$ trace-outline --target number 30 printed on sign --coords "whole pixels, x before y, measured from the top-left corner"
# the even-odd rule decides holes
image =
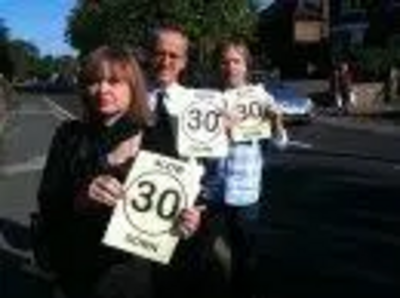
[[[103,239],[104,244],[130,252],[161,263],[168,263],[172,255],[178,239],[174,232],[177,217],[183,208],[192,206],[200,188],[200,178],[203,171],[199,166],[150,152],[141,151],[138,156],[124,184],[125,192],[125,198],[118,201]]]
[[[127,187],[129,190],[128,194],[133,196],[125,198],[124,205],[124,210],[126,218],[133,227],[139,231],[146,234],[155,236],[170,232],[171,228],[171,224],[176,218],[180,210],[187,207],[187,194],[184,186],[180,180],[173,174],[163,170],[157,170],[143,173],[130,183]]]
[[[180,155],[190,157],[212,157],[225,156],[227,153],[227,140],[223,120],[224,103],[222,93],[214,90],[205,90],[199,89],[193,91],[192,99],[188,100],[179,117],[178,144],[178,148]]]
[[[266,110],[270,104],[269,95],[259,86],[246,86],[236,90],[232,90],[225,92],[224,96],[227,103],[228,109],[230,114],[237,116],[238,123],[232,128],[231,134],[234,141],[248,141],[266,138],[269,138],[271,134],[271,129],[269,121],[264,117]]]

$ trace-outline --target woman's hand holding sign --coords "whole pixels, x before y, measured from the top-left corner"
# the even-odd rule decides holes
[[[110,175],[99,175],[93,179],[88,188],[89,198],[90,199],[98,203],[106,205],[111,207],[115,206],[117,200],[124,197],[124,193],[122,184],[114,177]]]
[[[89,198],[98,203],[106,205],[110,207],[114,207],[119,199],[122,199],[124,196],[124,192],[122,184],[115,178],[109,175],[100,175],[93,179],[89,187]],[[177,218],[177,231],[180,237],[187,238],[193,235],[198,229],[201,223],[201,213],[207,208],[203,205],[199,206],[195,206],[190,208],[184,208],[179,214]]]
[[[187,238],[191,236],[197,231],[201,224],[201,213],[207,208],[203,205],[198,205],[200,206],[195,206],[190,208],[186,208],[182,210],[178,218],[177,229],[179,235],[183,238]]]
[[[241,116],[237,113],[233,111],[224,111],[222,114],[223,123],[225,130],[226,133],[229,138],[231,138],[231,132],[233,128],[239,124],[241,120]]]

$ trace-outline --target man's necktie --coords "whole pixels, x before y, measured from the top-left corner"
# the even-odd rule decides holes
[[[163,123],[170,122],[169,116],[170,117],[169,113],[165,104],[165,100],[167,96],[167,95],[164,91],[160,91],[156,93],[156,106],[154,111],[156,124],[157,126],[159,122],[165,122]]]
[[[156,95],[156,101],[157,99],[156,106],[154,111],[155,117],[155,130],[157,135],[159,151],[172,156],[176,156],[176,150],[175,145],[176,141],[174,135],[172,120],[171,116],[168,111],[165,102],[165,100],[168,95],[164,91],[159,91]]]

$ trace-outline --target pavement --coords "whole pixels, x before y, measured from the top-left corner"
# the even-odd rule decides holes
[[[2,115],[0,117],[0,135],[1,135],[5,127],[6,121],[7,120],[6,116]]]
[[[400,136],[400,105],[398,106],[385,106],[368,114],[363,114],[351,113],[345,114],[338,112],[336,108],[328,107],[330,108],[317,108],[315,119],[318,122],[333,126],[362,131],[366,131],[381,134],[388,134],[398,136]]]
[[[11,86],[1,75],[0,78],[0,134],[1,136],[3,129],[4,131],[5,126],[12,103],[12,95],[13,97]]]
[[[5,100],[3,96],[0,96],[0,136],[4,128],[6,120],[7,114],[6,109]]]

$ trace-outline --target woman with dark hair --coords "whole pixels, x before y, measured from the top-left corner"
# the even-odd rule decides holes
[[[58,128],[53,138],[38,194],[39,209],[44,221],[51,266],[59,280],[60,285],[68,297],[86,298],[97,297],[152,297],[152,264],[147,260],[103,246],[101,241],[113,207],[119,199],[124,197],[123,182],[139,151],[147,146],[143,143],[143,137],[152,120],[148,106],[147,93],[141,70],[136,60],[127,49],[104,46],[92,52],[82,60],[79,77],[80,90],[84,113],[80,120],[67,121]],[[198,210],[185,209],[179,223],[186,232],[193,233],[197,228],[200,218]]]

